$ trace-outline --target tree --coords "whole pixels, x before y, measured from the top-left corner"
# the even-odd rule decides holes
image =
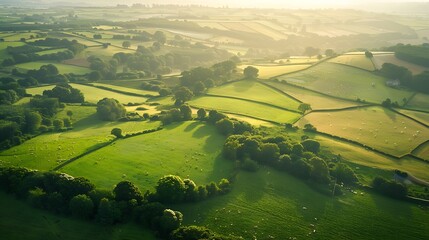
[[[345,164],[339,163],[341,164],[338,164],[332,173],[337,179],[337,180],[346,184],[352,184],[358,181],[358,179],[354,172],[350,167]]]
[[[163,214],[159,220],[159,224],[160,232],[165,234],[167,235],[174,230],[180,227],[182,223],[183,219],[183,214],[178,211],[174,211],[170,209],[165,209],[163,213]]]
[[[311,57],[319,54],[320,53],[320,49],[312,47],[306,47],[305,51],[304,52],[305,55],[309,57]]]
[[[90,218],[92,216],[94,209],[94,204],[92,200],[88,196],[84,194],[80,194],[80,195],[75,196],[70,200],[69,207],[71,214],[76,217],[86,219]]]
[[[216,122],[216,126],[219,132],[222,134],[227,136],[233,133],[234,133],[234,122],[227,118],[224,118]]]
[[[238,156],[237,157],[237,152],[241,145],[237,139],[234,139],[228,138],[223,147],[223,153],[226,158],[230,160],[236,160]]]
[[[137,200],[140,203],[143,199],[143,197],[140,191],[137,186],[135,186],[132,182],[128,181],[121,181],[121,182],[117,184],[113,190],[113,192],[115,196],[115,200],[118,201],[129,201],[133,199]]]
[[[192,120],[192,109],[188,106],[190,105],[183,104],[185,105],[180,106],[180,112],[182,116],[182,119],[185,121]]]
[[[102,35],[100,34],[94,34],[93,37],[95,39],[102,39]]]
[[[36,131],[40,126],[42,119],[41,115],[37,112],[27,112],[25,115],[26,130],[27,132],[32,133]]]
[[[252,66],[249,66],[245,68],[243,72],[245,78],[248,79],[256,79],[258,76],[259,69],[256,68]]]
[[[72,126],[72,120],[71,122],[70,118],[66,118],[68,117],[64,118],[63,119],[64,127],[69,128],[73,127]]]
[[[178,203],[184,200],[185,191],[186,190],[184,181],[178,176],[172,175],[168,175],[160,178],[156,187],[156,192],[161,202],[172,203]]]
[[[102,77],[101,73],[98,71],[92,71],[92,72],[88,74],[88,79],[91,81],[97,81],[101,79]]]
[[[122,129],[120,128],[114,128],[111,130],[111,134],[115,136],[117,138],[121,138],[123,137],[122,133]]]
[[[197,113],[198,119],[203,120],[207,115],[207,113],[205,109],[201,108],[197,111]]]
[[[126,113],[126,108],[115,99],[111,98],[104,98],[97,103],[97,114],[101,120],[109,121],[113,121],[117,120],[122,117],[125,117]]]
[[[174,98],[172,98],[176,100],[176,106],[179,105],[179,106],[183,104],[183,103],[192,99],[193,95],[193,94],[191,90],[188,89],[190,88],[184,87],[182,86],[174,92]]]
[[[334,50],[330,49],[326,49],[325,51],[325,55],[328,57],[336,56],[335,55],[335,54]]]
[[[161,44],[165,44],[166,40],[166,36],[164,32],[160,31],[156,31],[153,36],[153,39]]]
[[[59,119],[55,119],[53,122],[54,129],[57,131],[61,130],[64,126],[64,124],[63,120]]]
[[[315,140],[309,139],[302,141],[301,144],[304,148],[305,151],[309,151],[316,154],[319,152],[320,148],[320,143]]]
[[[71,110],[68,110],[66,114],[70,119],[72,119],[73,113]]]
[[[312,109],[310,105],[310,104],[305,103],[301,103],[298,108],[298,110],[304,113],[307,111],[311,111]]]
[[[367,50],[365,52],[365,56],[368,58],[373,58],[373,56],[372,52],[371,52]]]
[[[271,163],[276,162],[278,159],[280,154],[280,150],[276,143],[263,143],[259,145],[260,149],[259,159],[264,162]]]
[[[329,169],[325,161],[322,159],[318,157],[313,157],[310,161],[312,167],[310,175],[313,180],[320,183],[325,183],[329,182]]]
[[[122,47],[127,48],[129,48],[131,45],[130,41],[125,41],[122,43]]]
[[[116,205],[114,201],[110,201],[106,198],[102,198],[104,199],[101,199],[98,208],[96,219],[99,223],[106,225],[110,225],[114,223],[118,220],[120,216],[120,212]]]

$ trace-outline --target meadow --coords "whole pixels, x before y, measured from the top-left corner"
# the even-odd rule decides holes
[[[413,151],[413,155],[414,155],[421,158],[429,161],[429,142],[426,142],[426,143],[420,146],[416,149]]]
[[[22,42],[0,42],[0,59],[4,59],[10,56],[7,52],[6,48],[9,46],[14,47],[22,46],[26,44]]]
[[[91,83],[92,85],[97,86],[114,89],[115,90],[128,93],[143,95],[154,96],[159,96],[158,92],[132,88],[126,87],[117,86],[104,83],[94,82],[96,83]]]
[[[270,66],[264,65],[243,65],[239,66],[239,68],[244,70],[247,66],[252,66],[258,69],[259,71],[259,78],[263,79],[267,79],[282,75],[299,71],[310,67],[312,65],[308,64],[296,64],[292,65],[274,65]]]
[[[145,102],[148,98],[142,97],[132,96],[120,93],[118,93],[86,85],[76,84],[71,83],[70,85],[75,88],[81,90],[85,97],[85,101],[89,102],[96,103],[100,100],[106,97],[113,98],[124,104],[126,104],[130,102],[135,103],[141,103]],[[38,94],[42,94],[44,90],[50,90],[55,86],[51,85],[50,86],[46,86],[26,89],[28,93],[34,95]]]
[[[284,94],[270,87],[257,82],[258,81],[244,80],[222,85],[216,88],[212,88],[207,92],[212,95],[232,97],[237,98],[255,101],[271,104],[276,106],[293,110],[297,110],[300,103]]]
[[[429,111],[429,95],[421,93],[417,93],[408,101],[405,107],[407,108],[420,110]]]
[[[117,225],[111,227],[107,227],[91,222],[69,217],[65,217],[32,207],[27,203],[17,199],[10,195],[0,192],[0,217],[1,235],[3,239],[15,239],[26,240],[43,239],[47,240],[62,239],[66,240],[79,239],[84,239],[105,240],[136,239],[155,240],[156,238],[150,230],[132,223]]]
[[[407,68],[409,70],[414,74],[418,74],[429,69],[425,67],[411,63],[399,59],[393,54],[395,53],[387,53],[385,54],[378,54],[374,55],[373,59],[374,65],[375,65],[377,69],[381,69],[383,64],[386,63],[390,63]]]
[[[398,111],[419,121],[425,124],[429,125],[429,113],[427,112],[422,112],[409,110],[403,109],[399,109]]]
[[[301,86],[333,96],[353,100],[361,99],[371,103],[380,103],[388,98],[401,104],[404,98],[409,98],[412,96],[412,92],[388,87],[385,84],[385,79],[379,76],[373,74],[367,71],[343,65],[332,63],[323,63],[301,72],[286,75],[279,77],[280,80],[284,80],[289,83]]]
[[[206,226],[224,234],[235,234],[246,239],[305,239],[309,238],[324,239],[396,239],[400,238],[415,239],[424,239],[429,231],[428,225],[422,223],[428,219],[429,213],[416,206],[374,194],[357,190],[357,195],[343,189],[345,194],[338,198],[324,195],[312,189],[304,182],[284,173],[268,168],[261,168],[257,173],[240,172],[236,177],[233,190],[227,195],[197,203],[174,206],[188,217],[184,220],[186,224],[197,224]]]
[[[389,110],[378,107],[370,107],[361,109],[327,112],[314,112],[307,115],[296,124],[301,127],[308,123],[310,123],[316,127],[318,131],[326,133],[355,141],[389,154],[400,157],[409,153],[420,144],[426,141],[429,134],[429,129],[423,125],[420,124]]]
[[[330,60],[329,61],[329,62],[347,65],[369,71],[374,71],[375,69],[374,63],[373,63],[371,59],[365,56],[364,53],[360,53],[362,54],[355,55],[349,54],[341,55]]]
[[[110,145],[97,151],[85,156],[66,166],[60,170],[75,176],[84,176],[100,187],[109,188],[121,180],[129,180],[135,183],[142,190],[152,190],[159,178],[165,175],[172,174],[191,179],[198,184],[205,184],[211,181],[217,182],[222,178],[230,177],[234,163],[223,158],[221,152],[225,137],[219,134],[216,129],[212,126],[197,122],[189,121],[189,122],[173,124],[166,127],[160,131],[117,141]]]
[[[352,107],[362,105],[359,103],[354,101],[350,101],[342,100],[324,95],[316,92],[311,91],[291,85],[274,81],[270,81],[266,83],[279,90],[284,92],[293,97],[305,103],[310,104],[313,110],[330,109],[336,109]]]
[[[70,110],[73,112],[72,120],[74,123],[73,129],[65,132],[55,132],[45,133],[27,141],[22,144],[4,151],[0,152],[0,157],[2,165],[17,165],[30,168],[42,170],[50,170],[65,161],[69,159],[84,153],[98,146],[110,141],[115,137],[109,133],[114,128],[121,128],[125,134],[139,132],[144,130],[157,128],[160,122],[110,122],[100,121],[96,115],[96,107],[68,106],[58,114],[57,118],[61,119],[66,117],[66,112]]]
[[[60,73],[63,74],[72,73],[78,75],[83,75],[88,73],[92,71],[88,68],[70,65],[60,63],[44,61],[36,61],[38,62],[33,62],[23,63],[15,65],[16,67],[21,69],[28,70],[39,69],[41,66],[49,64],[55,65]]]
[[[235,99],[219,97],[203,96],[204,97],[199,97],[189,101],[190,106],[198,108],[213,109],[228,113],[236,114],[240,115],[244,115],[248,117],[253,117],[257,119],[265,120],[274,122],[279,123],[292,123],[297,120],[300,116],[300,114],[280,109],[257,103],[251,102],[244,100]]]

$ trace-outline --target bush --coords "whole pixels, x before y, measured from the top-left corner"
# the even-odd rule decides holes
[[[259,167],[257,162],[250,159],[245,159],[241,164],[241,168],[246,171],[252,172],[256,172],[257,171]]]
[[[74,197],[70,200],[69,206],[70,212],[71,212],[73,216],[80,218],[87,219],[91,217],[93,213],[94,205],[92,200],[86,195],[82,194]]]

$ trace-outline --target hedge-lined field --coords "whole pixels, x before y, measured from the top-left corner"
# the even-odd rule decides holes
[[[409,98],[412,96],[412,92],[392,88],[385,85],[385,79],[379,76],[373,74],[367,71],[343,65],[331,63],[323,63],[304,71],[279,77],[279,79],[314,90],[333,96],[354,100],[360,99],[368,102],[379,103],[388,98],[401,104],[404,98]]]
[[[23,63],[15,65],[15,67],[22,69],[27,70],[39,69],[42,65],[52,64],[56,66],[60,74],[64,74],[71,73],[78,75],[83,75],[88,73],[92,71],[88,68],[77,66],[64,64],[52,62],[44,61],[39,61],[37,62],[33,62]]]
[[[298,122],[298,126],[302,127],[309,122],[316,127],[318,131],[341,137],[347,139],[364,144],[383,152],[399,157],[409,153],[420,144],[426,141],[429,134],[428,128],[405,117],[386,109],[378,107],[371,107],[359,109],[330,112],[314,112],[307,115]]]
[[[295,110],[297,110],[300,103],[297,101],[276,90],[255,81],[244,80],[242,81],[235,82],[223,85],[209,90],[208,93],[211,94],[222,96],[234,97],[239,98],[252,100],[266,103],[285,108]]]
[[[374,71],[375,69],[374,65],[370,58],[366,57],[363,52],[362,54],[356,55],[350,55],[352,54],[346,55],[342,55],[329,60],[329,62],[347,65],[359,68],[370,71]]]
[[[225,137],[219,134],[213,126],[198,122],[189,121],[189,122],[175,124],[167,126],[163,130],[117,141],[113,144],[88,155],[66,166],[61,170],[74,176],[83,176],[89,179],[98,186],[108,188],[122,180],[131,180],[143,190],[148,190],[154,187],[159,178],[165,175],[172,174],[185,178],[190,178],[198,184],[204,184],[213,181],[217,182],[222,178],[230,177],[234,163],[223,158],[221,152]]]
[[[203,97],[196,98],[188,102],[191,106],[199,108],[213,109],[229,113],[233,113],[270,121],[281,123],[292,123],[300,117],[300,114],[295,113],[261,104],[251,102],[244,100],[232,99],[228,98],[216,97],[203,96]]]
[[[310,67],[312,65],[310,64],[298,64],[294,65],[275,65],[271,66],[263,65],[243,65],[239,66],[239,68],[244,70],[247,66],[252,66],[258,69],[259,71],[259,78],[264,79],[268,79],[277,76],[294,72],[298,71],[303,70]]]

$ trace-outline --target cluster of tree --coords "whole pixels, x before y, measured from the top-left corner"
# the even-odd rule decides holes
[[[97,114],[100,119],[106,121],[115,121],[126,116],[126,108],[115,99],[111,98],[104,98],[98,102],[97,105]]]
[[[209,229],[205,227],[197,226],[182,226],[172,232],[170,238],[172,240],[198,240],[202,239],[209,240],[235,240],[239,239],[239,238],[231,236],[224,236],[214,232]]]
[[[123,222],[135,221],[138,223],[146,225],[154,230],[162,237],[168,237],[172,232],[180,227],[184,216],[179,212],[167,208],[159,202],[151,201],[145,198],[138,188],[132,183],[128,181],[119,182],[112,191],[98,189],[87,179],[80,177],[75,178],[66,174],[55,172],[44,172],[34,171],[23,168],[2,167],[0,170],[0,189],[13,194],[22,199],[26,199],[31,204],[35,207],[44,209],[53,212],[57,214],[68,215],[81,219],[93,220],[103,225],[110,225]]]
[[[161,178],[158,182],[156,188],[156,192],[148,195],[148,199],[152,199],[158,201],[162,203],[171,203],[194,202],[201,201],[215,196],[225,194],[229,192],[231,187],[230,182],[226,179],[221,179],[219,183],[211,182],[206,185],[201,185],[197,186],[191,179],[182,179],[178,176],[172,175],[168,175]]]
[[[231,75],[236,71],[236,63],[233,59],[214,64],[211,68],[200,67],[194,68],[188,71],[181,72],[180,84],[182,87],[186,87],[192,91],[194,95],[199,95],[203,93],[207,89],[223,83],[230,79]]]
[[[49,98],[58,98],[60,102],[69,103],[83,103],[84,101],[84,96],[82,92],[78,89],[74,88],[70,85],[66,83],[60,83],[62,84],[58,84],[51,90],[47,90],[43,91],[43,96],[45,96]]]
[[[2,77],[4,78],[0,78],[0,104],[12,104],[19,100],[21,98],[27,95],[24,86],[25,88],[28,82],[29,84],[29,81],[25,80],[21,80],[17,81],[16,79],[8,77]]]
[[[322,156],[319,152],[320,148],[320,143],[311,139],[306,139],[300,142],[294,142],[281,135],[271,136],[264,137],[252,132],[251,134],[239,135],[232,135],[227,138],[223,148],[223,153],[226,158],[233,160],[238,161],[244,170],[254,171],[258,169],[258,164],[262,164],[272,166],[283,171],[286,171],[300,178],[307,180],[311,180],[317,183],[327,184],[331,182],[331,175],[336,177],[339,181],[350,184],[355,183],[357,179],[352,169],[343,164],[338,164],[335,168],[335,164],[330,162],[327,158]],[[329,168],[327,162],[331,163]]]
[[[406,61],[417,64],[422,66],[429,67],[429,43],[425,43],[421,45],[410,45],[398,44],[394,46],[387,49],[395,52],[395,56],[400,59]]]
[[[116,79],[116,74],[117,68],[119,64],[117,60],[113,58],[107,62],[97,57],[91,56],[87,58],[87,60],[90,64],[90,69],[94,71],[88,75],[88,79],[91,81],[97,81],[101,79],[105,79],[110,80]]]
[[[60,39],[56,38],[47,38],[45,39],[37,40],[31,43],[31,45],[38,46],[42,46],[62,48],[66,48],[76,55],[82,51],[86,48],[86,46],[77,42],[77,40]]]
[[[398,80],[402,86],[408,87],[416,91],[425,93],[429,93],[429,71],[425,71],[419,74],[413,76],[410,70],[404,67],[389,63],[384,63],[378,73],[383,76],[392,80]]]
[[[256,79],[258,77],[259,69],[256,68],[252,66],[250,66],[246,67],[243,71],[244,77],[247,79]]]
[[[188,105],[184,104],[177,108],[173,108],[167,111],[163,111],[160,115],[160,119],[164,125],[167,125],[172,123],[173,122],[177,122],[191,120],[192,118],[192,110]]]
[[[407,187],[402,184],[398,183],[394,181],[390,181],[378,176],[373,179],[372,186],[376,191],[382,194],[390,197],[397,198],[401,199],[406,197],[408,192]]]
[[[70,50],[60,51],[56,53],[44,54],[38,54],[37,52],[45,50],[39,47],[28,45],[23,45],[25,46],[11,47],[9,46],[7,49],[8,53],[13,57],[3,60],[2,65],[5,66],[9,66],[20,63],[36,61],[50,60],[59,61],[70,59],[74,58],[75,54]]]
[[[384,107],[389,108],[399,107],[399,105],[397,101],[393,102],[392,102],[390,98],[388,98],[385,100],[380,104]]]
[[[64,74],[59,74],[58,68],[54,65],[52,64],[48,64],[46,65],[42,65],[39,69],[29,70],[25,73],[20,72],[16,68],[12,70],[12,75],[23,78],[23,84],[31,85],[34,86],[36,82],[37,83],[66,83],[75,78],[75,74],[62,75]]]

